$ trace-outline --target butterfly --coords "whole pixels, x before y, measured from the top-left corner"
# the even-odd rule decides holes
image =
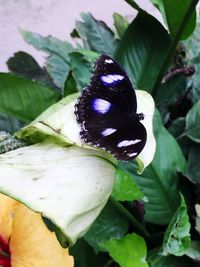
[[[96,61],[93,71],[93,74],[89,85],[83,89],[81,96],[78,99],[75,105],[75,111],[76,119],[81,128],[80,135],[81,139],[86,143],[103,149],[114,155],[118,160],[127,161],[134,159],[141,152],[145,145],[147,136],[146,129],[140,121],[144,119],[143,113],[137,113],[137,103],[135,91],[128,76],[121,66],[117,62],[107,55],[101,55]]]

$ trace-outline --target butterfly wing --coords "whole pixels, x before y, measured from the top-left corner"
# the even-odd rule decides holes
[[[114,155],[118,160],[124,161],[128,161],[134,159],[141,152],[145,145],[147,136],[145,127],[137,119],[126,117],[116,117],[112,115],[109,118],[109,114],[105,119],[100,120],[96,123],[91,124],[87,125],[86,129],[82,129],[80,134],[82,139],[86,142],[98,147],[102,148]]]
[[[131,159],[137,156],[142,149],[146,141],[146,131],[144,127],[140,122],[136,113],[137,105],[135,93],[131,83],[127,75],[117,62],[105,55],[101,55],[97,60],[94,68],[94,72],[91,80],[91,84],[84,89],[75,106],[75,113],[77,120],[81,127],[81,137],[85,142],[105,149],[115,155],[117,158],[122,160]],[[130,145],[122,146],[118,146],[119,143],[125,140],[139,140],[141,135],[141,141],[137,143],[129,142]],[[135,114],[135,117],[131,118],[129,114]]]
[[[97,60],[94,68],[94,72],[91,80],[91,84],[92,88],[96,91],[97,95],[103,95],[105,100],[112,100],[112,104],[116,106],[121,112],[125,112],[129,113],[132,112],[136,112],[137,108],[136,96],[131,82],[129,78],[125,72],[118,63],[108,56],[106,55],[101,55]]]

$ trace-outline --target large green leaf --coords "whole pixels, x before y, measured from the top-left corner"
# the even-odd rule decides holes
[[[29,122],[36,118],[36,117],[48,107],[60,99],[60,94],[46,87],[26,79],[14,76],[10,74],[4,73],[0,73],[0,111],[9,115],[15,118],[17,118],[25,122]]]
[[[101,244],[107,241],[111,238],[120,238],[127,232],[128,228],[128,223],[127,219],[121,216],[121,214],[113,204],[109,201],[106,206],[101,213],[92,226],[88,232],[84,237],[85,240],[93,247],[96,252],[98,251],[102,251],[103,250],[101,246]]]
[[[165,13],[164,16],[166,19],[168,26],[168,27],[173,39],[177,34],[178,32],[182,30],[181,39],[185,39],[190,36],[193,31],[195,27],[196,21],[196,12],[195,7],[198,2],[198,0],[179,0],[173,1],[175,0],[162,0],[164,8]]]
[[[103,246],[109,253],[112,258],[122,267],[147,267],[149,266],[146,261],[146,256],[147,250],[145,242],[143,238],[135,234],[129,234],[124,237],[125,238],[117,239],[112,239],[103,244]]]
[[[26,31],[21,30],[22,35],[25,41],[32,45],[37,49],[45,52],[49,54],[50,55],[47,59],[47,69],[53,80],[58,87],[64,88],[64,84],[69,70],[68,62],[69,64],[69,58],[68,54],[74,50],[71,44],[65,41],[61,41],[51,36],[47,37],[43,37],[38,34]]]
[[[200,143],[200,99],[192,108],[188,113],[186,117],[186,133],[185,133],[189,138],[195,142]]]
[[[123,37],[115,54],[115,58],[122,64],[130,76],[131,80],[136,84],[137,88],[142,89],[149,91],[153,88],[159,74],[162,63],[170,44],[170,40],[169,36],[167,32],[161,24],[152,16],[144,12],[139,12],[135,20],[130,24],[125,33]]]
[[[148,90],[152,90],[152,95],[156,97],[160,85],[164,75],[166,71],[169,66],[171,58],[177,45],[181,38],[185,37],[192,33],[194,26],[194,17],[195,7],[199,0],[183,0],[176,1],[170,0],[150,0],[156,4],[162,12],[165,8],[165,13],[170,17],[170,21],[173,31],[173,36],[171,36],[171,42],[167,40],[165,49],[164,53],[160,54],[159,47],[163,48],[163,36],[160,31],[158,27],[154,27],[152,21],[149,23],[145,23],[146,33],[150,28],[152,32],[150,35],[153,38],[152,51],[150,52],[154,51],[154,46],[156,50],[157,48],[157,53],[150,54],[151,60],[150,68],[146,69],[146,75],[151,74],[151,67],[154,74],[154,78],[152,82],[153,87],[147,88]],[[126,58],[121,62],[125,65],[129,65],[126,70],[132,70],[132,78],[134,78],[135,74],[133,71],[133,63],[131,63],[131,58],[128,52],[124,51],[128,48],[134,48],[134,42],[138,43],[137,40],[144,39],[145,34],[141,34],[139,38],[138,35],[133,41],[133,32],[128,27],[126,36],[126,40],[124,46],[128,43],[127,47],[123,50],[124,55],[119,57]],[[138,46],[134,50],[138,49],[142,55],[145,50],[142,45]],[[126,0],[131,6],[135,6],[135,2],[132,0]],[[144,55],[138,59],[144,58],[144,63],[149,62],[149,58],[145,59]],[[140,11],[138,17],[141,13],[145,15],[144,11],[136,7]],[[140,66],[136,60],[135,60],[134,64],[137,64],[137,67]],[[148,39],[145,44],[152,43]],[[157,66],[157,72],[153,71]],[[138,85],[137,76],[136,79],[136,85]],[[157,60],[157,55],[159,60],[159,65]],[[132,57],[133,59],[137,59],[137,57]],[[142,75],[142,78],[145,77],[145,75]],[[174,5],[174,7],[177,7],[172,10]],[[178,8],[180,4],[181,8]],[[142,30],[142,25],[140,25],[140,26]],[[139,73],[141,72],[139,69]]]
[[[187,213],[187,207],[184,199],[182,195],[181,197],[181,201],[180,205],[167,228],[166,233],[165,231],[164,238],[162,248],[162,255],[166,256],[170,254],[177,256],[183,256],[188,249],[190,245],[190,228],[189,217]]]
[[[82,40],[86,49],[90,49],[97,52],[101,54],[106,54],[112,56],[117,44],[117,42],[115,38],[114,39],[114,34],[108,26],[102,21],[97,20],[89,13],[81,13],[81,16],[83,21],[77,21],[76,24],[76,28],[78,32],[78,33]]]
[[[196,17],[195,6],[198,1],[190,0],[175,0],[177,1],[171,0],[150,0],[160,11],[162,13],[163,17],[167,24],[171,35],[172,35],[173,38],[181,28],[183,28],[183,32],[181,38],[181,39],[185,39],[190,36],[190,35],[193,31],[195,27]]]
[[[177,172],[186,172],[186,163],[180,148],[176,141],[168,132],[162,125],[160,118],[157,113],[155,116],[154,126],[156,141],[157,143],[155,156],[150,166],[145,169],[141,176],[136,175],[136,168],[135,164],[131,163],[127,164],[122,163],[121,167],[126,168],[126,170],[132,173],[134,179],[140,187],[149,201],[148,203],[145,203],[145,220],[152,223],[157,224],[167,224],[171,219],[174,213],[178,207],[179,201],[179,196],[177,188],[178,179]]]

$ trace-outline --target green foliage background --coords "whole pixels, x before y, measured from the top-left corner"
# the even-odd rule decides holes
[[[72,37],[77,41],[77,45],[73,47],[70,43],[61,41],[53,37],[43,37],[35,33],[25,31],[21,31],[24,40],[36,48],[47,53],[45,66],[41,67],[32,56],[22,51],[16,53],[7,62],[10,73],[0,73],[0,130],[12,133],[35,118],[48,107],[62,98],[72,93],[79,91],[89,83],[92,71],[92,65],[99,54],[106,54],[116,59],[126,70],[136,88],[150,92],[154,98],[157,108],[154,118],[154,129],[157,145],[156,153],[153,162],[141,175],[137,175],[135,162],[124,163],[119,162],[113,194],[102,212],[88,232],[77,244],[70,249],[75,258],[75,267],[106,267],[110,266],[135,267],[170,267],[199,266],[200,258],[200,243],[195,210],[195,204],[199,202],[200,168],[199,160],[200,148],[200,55],[199,43],[200,33],[198,20],[195,9],[198,0],[150,0],[161,12],[166,28],[155,18],[142,9],[134,0],[125,0],[139,13],[131,23],[119,14],[114,13],[114,29],[110,29],[104,22],[98,20],[88,13],[81,14],[81,20],[78,20],[72,33]]]

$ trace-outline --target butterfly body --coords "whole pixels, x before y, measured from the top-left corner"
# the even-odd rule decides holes
[[[125,160],[125,161],[133,159],[141,152],[146,142],[146,132],[145,128],[140,121],[144,118],[142,113],[136,114],[137,108],[136,96],[129,78],[120,65],[111,58],[105,55],[102,55],[97,59],[90,85],[83,89],[82,94],[79,98],[75,106],[75,114],[78,122],[81,127],[80,135],[84,142],[104,149],[111,153],[119,160]]]

